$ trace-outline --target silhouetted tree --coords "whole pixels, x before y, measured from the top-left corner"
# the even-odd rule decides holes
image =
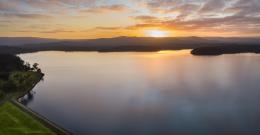
[[[39,73],[42,73],[41,69],[37,69],[38,74]]]
[[[30,65],[27,61],[24,65],[25,72],[26,71],[32,70]]]
[[[38,66],[39,64],[38,63],[34,63],[33,66],[33,71],[37,71],[39,69]]]
[[[17,70],[15,71],[27,70],[25,69],[29,66],[28,65],[23,63],[25,62],[18,57],[13,55],[5,54],[0,54],[0,71],[3,72],[9,72]]]
[[[16,85],[11,81],[6,81],[2,86],[3,91],[7,93],[10,92],[12,92],[16,90]]]

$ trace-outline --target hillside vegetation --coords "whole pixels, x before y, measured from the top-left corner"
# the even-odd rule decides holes
[[[42,78],[43,74],[36,63],[32,66],[28,63],[26,63],[18,57],[13,55],[0,54],[0,135],[31,135],[35,134],[40,135],[55,135],[55,133],[53,132],[31,116],[27,113],[20,109],[9,101],[12,98],[16,98],[26,93],[32,89]]]
[[[13,55],[1,54],[0,55],[0,101],[4,99],[5,97],[14,95],[28,91],[38,82],[40,81],[43,75],[38,67],[38,63],[37,65],[36,63],[31,67],[29,63],[26,63],[18,57]]]

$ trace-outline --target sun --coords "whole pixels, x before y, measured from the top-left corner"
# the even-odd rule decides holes
[[[161,30],[147,30],[146,33],[147,36],[152,37],[159,37],[157,38],[162,37],[167,37],[168,36],[168,32]]]

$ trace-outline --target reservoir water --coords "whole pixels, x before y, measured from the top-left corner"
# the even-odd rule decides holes
[[[260,129],[260,55],[256,54],[238,54],[215,56],[192,56],[187,49],[183,51],[139,52],[117,53],[75,52],[42,52],[19,55],[22,59],[30,63],[38,63],[45,74],[44,79],[34,89],[34,94],[32,98],[26,102],[26,106],[51,120],[76,135],[216,135],[229,134],[260,135]]]

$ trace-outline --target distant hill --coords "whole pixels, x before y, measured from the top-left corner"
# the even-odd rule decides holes
[[[26,37],[0,37],[0,46],[17,46],[27,44],[45,43],[57,42],[60,40],[54,39],[42,38]]]
[[[0,53],[13,53],[15,54],[20,53],[24,53],[42,51],[93,51],[106,52],[110,52],[117,51],[115,52],[130,51],[150,51],[169,50],[188,49],[192,49],[204,47],[227,46],[260,45],[260,38],[224,38],[214,37],[210,38],[196,37],[170,37],[162,38],[140,37],[118,37],[114,38],[108,38],[92,39],[70,40],[43,39],[39,38],[8,38],[8,40],[5,38],[0,39],[0,43],[3,43],[0,49]],[[4,44],[4,41],[9,41],[8,44]]]

